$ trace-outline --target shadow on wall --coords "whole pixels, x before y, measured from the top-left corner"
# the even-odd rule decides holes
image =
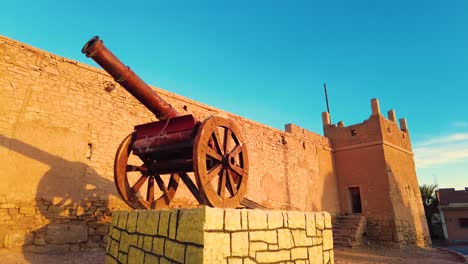
[[[29,211],[23,210],[23,215],[21,211],[23,205],[18,205],[19,212],[9,226],[2,223],[2,228],[11,228],[25,231],[23,243],[24,254],[28,258],[28,252],[77,251],[88,248],[105,247],[106,239],[111,212],[109,202],[109,196],[115,194],[109,190],[115,190],[114,183],[110,180],[102,177],[95,172],[93,168],[81,162],[72,162],[46,152],[21,141],[0,135],[0,145],[8,149],[45,164],[51,167],[42,177],[38,184],[35,200]],[[21,177],[21,175],[13,175],[10,177]],[[33,264],[35,259],[29,259]]]

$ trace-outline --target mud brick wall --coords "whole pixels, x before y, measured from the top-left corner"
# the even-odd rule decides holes
[[[113,213],[107,249],[106,263],[229,263],[334,263],[333,247],[330,214],[326,212],[306,212],[270,210],[224,209],[204,207],[193,209],[180,209],[149,211],[118,211]]]
[[[6,201],[0,211],[0,247],[24,246],[31,250],[57,249],[73,250],[85,246],[96,246],[104,244],[103,230],[109,225],[109,214],[116,209],[128,210],[127,206],[121,201],[113,182],[113,163],[115,152],[123,138],[130,133],[135,125],[154,121],[155,117],[102,70],[60,57],[0,35],[0,158],[0,197]],[[336,214],[340,209],[330,146],[327,138],[293,125],[286,131],[281,131],[160,89],[154,88],[181,113],[191,113],[201,120],[212,114],[220,114],[230,117],[239,125],[249,150],[250,170],[246,196],[256,202],[272,208],[305,210],[314,211],[327,210]],[[184,184],[180,184],[170,207],[195,207],[199,206]],[[63,235],[62,239],[47,239],[51,234]],[[68,232],[56,232],[63,229]]]
[[[64,249],[76,249],[76,244],[100,245],[105,242],[94,233],[97,229],[89,225],[108,225],[110,212],[117,209],[129,209],[120,199],[113,181],[113,162],[116,150],[123,138],[133,131],[135,125],[155,121],[154,115],[147,110],[102,70],[46,52],[0,35],[0,167],[0,196],[5,198],[9,207],[0,212],[0,246],[36,245],[48,244],[47,234],[56,230],[55,225],[67,224],[72,225],[69,230],[79,230],[80,235],[64,232]],[[250,170],[246,197],[271,208],[317,211],[327,210],[334,214],[340,211],[336,176],[333,169],[332,153],[328,139],[294,125],[287,131],[281,131],[160,89],[154,88],[181,113],[191,113],[201,120],[212,114],[222,114],[234,119],[240,128],[249,150]],[[180,184],[170,207],[195,207],[199,206],[184,184]],[[84,239],[85,227],[89,228],[86,243]],[[83,210],[90,213],[85,217],[79,213]],[[43,220],[33,222],[30,217]],[[99,212],[106,212],[102,218]],[[78,43],[77,54],[81,50]],[[15,226],[18,221],[23,224]]]

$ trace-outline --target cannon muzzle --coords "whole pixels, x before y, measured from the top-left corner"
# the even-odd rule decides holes
[[[153,113],[154,113],[159,120],[165,120],[169,118],[180,116],[180,114],[168,103],[161,98],[158,94],[127,66],[122,63],[104,44],[102,40],[101,41],[97,35],[88,41],[82,48],[82,53],[91,58],[105,70],[120,84],[131,94]]]

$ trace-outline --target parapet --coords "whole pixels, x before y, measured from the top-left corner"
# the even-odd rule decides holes
[[[398,124],[395,110],[392,109],[387,112],[388,119],[381,114],[379,101],[376,97],[370,100],[371,106],[371,114],[368,119],[361,123],[345,126],[344,121],[340,121],[336,124],[332,124],[330,116],[328,112],[322,112],[322,118],[324,130],[324,135],[331,140],[333,147],[341,147],[359,144],[364,144],[372,142],[380,142],[385,141],[407,150],[411,149],[409,138],[407,122],[405,118],[399,119],[399,124]]]

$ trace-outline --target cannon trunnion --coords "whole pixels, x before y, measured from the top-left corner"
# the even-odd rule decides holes
[[[134,131],[123,140],[117,151],[114,164],[114,178],[117,189],[125,202],[133,208],[149,209],[169,207],[176,193],[181,179],[197,200],[201,204],[217,207],[231,208],[240,207],[246,191],[249,169],[247,148],[244,142],[239,129],[231,119],[218,116],[211,116],[202,121],[198,121],[193,115],[180,115],[171,105],[166,102],[128,67],[123,64],[116,56],[105,47],[102,41],[96,36],[87,42],[81,52],[95,61],[103,68],[120,84],[156,116],[159,121],[135,126]],[[188,173],[193,173],[194,183]]]

